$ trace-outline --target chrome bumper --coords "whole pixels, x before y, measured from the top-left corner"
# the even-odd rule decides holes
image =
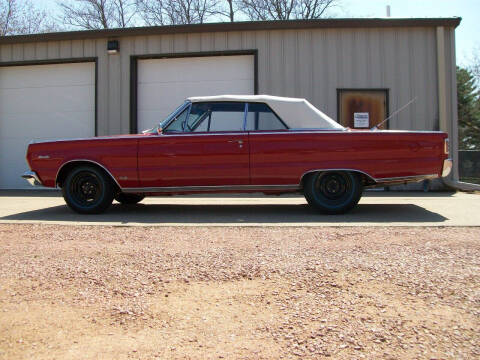
[[[449,175],[452,169],[453,165],[453,163],[452,159],[445,159],[443,165],[442,173],[442,177],[445,177]]]
[[[35,172],[31,171],[26,171],[21,177],[23,178],[33,186],[41,186],[43,185],[40,180],[38,176]]]

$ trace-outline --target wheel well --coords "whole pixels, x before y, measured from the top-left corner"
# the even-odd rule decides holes
[[[77,161],[72,161],[65,164],[61,167],[57,175],[55,182],[57,186],[62,187],[65,180],[69,172],[75,168],[81,166],[90,166],[95,168],[103,173],[106,177],[110,179],[112,183],[115,187],[117,192],[120,189],[118,184],[111,174],[98,164],[94,162],[88,161],[81,160]]]
[[[328,169],[322,170],[324,169],[320,170],[316,170],[308,172],[303,175],[301,179],[301,186],[303,189],[305,181],[308,177],[316,173],[327,172],[348,172],[353,173],[360,177],[360,178],[362,182],[363,186],[367,186],[376,184],[375,180],[369,175],[361,171],[352,169]]]

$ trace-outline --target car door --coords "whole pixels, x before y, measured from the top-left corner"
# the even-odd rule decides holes
[[[180,187],[246,185],[250,182],[248,133],[244,130],[245,110],[245,104],[238,102],[206,102],[204,103],[192,103],[182,112],[158,135],[147,136],[140,140],[138,160],[139,176],[142,187]]]
[[[247,109],[246,128],[249,133],[250,157],[251,185],[293,185],[299,179],[294,179],[294,176],[297,172],[297,168],[302,162],[303,153],[296,148],[302,145],[302,140],[297,138],[288,128],[278,115],[265,103],[248,103]]]

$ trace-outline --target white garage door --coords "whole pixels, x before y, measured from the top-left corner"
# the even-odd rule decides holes
[[[95,135],[95,63],[76,63],[68,64],[0,67],[0,189],[32,188],[19,176],[28,169],[25,159],[26,147],[31,140],[41,140],[78,137],[89,137]]]
[[[182,58],[138,60],[138,130],[141,131],[155,126],[187,98],[193,96],[204,96],[228,94],[254,94],[254,55],[249,55],[233,56],[192,57]]]

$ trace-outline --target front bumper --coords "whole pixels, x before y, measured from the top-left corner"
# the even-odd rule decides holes
[[[23,178],[33,186],[41,186],[43,185],[38,176],[34,171],[26,171],[21,177]]]
[[[448,176],[451,172],[453,166],[453,162],[452,159],[445,159],[443,165],[442,173],[442,177],[444,177]]]

